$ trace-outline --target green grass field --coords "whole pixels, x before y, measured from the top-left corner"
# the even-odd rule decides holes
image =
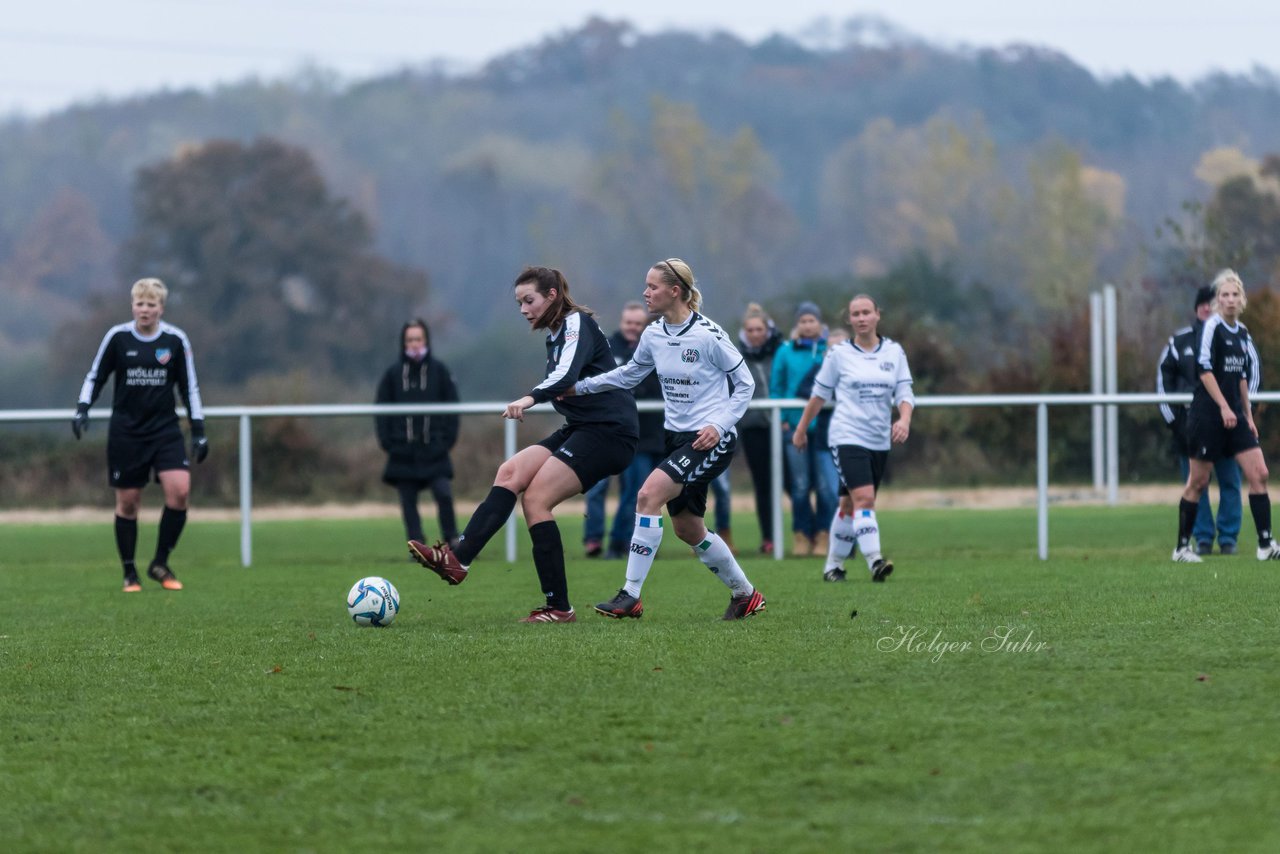
[[[899,570],[886,585],[871,585],[859,557],[846,584],[823,584],[818,559],[743,558],[744,568],[769,599],[768,611],[743,623],[722,622],[728,592],[669,535],[645,590],[645,619],[615,623],[589,611],[622,583],[623,563],[582,560],[576,519],[563,522],[578,624],[530,626],[515,622],[541,599],[529,563],[506,566],[497,540],[462,587],[450,587],[403,558],[397,521],[263,522],[255,530],[255,567],[239,568],[237,526],[193,520],[172,563],[188,589],[121,595],[110,524],[0,529],[0,850],[8,851],[751,851],[1280,851],[1280,674],[1276,651],[1280,569],[1245,554],[1186,567],[1168,561],[1174,514],[1170,507],[1054,509],[1049,563],[1036,560],[1032,511],[904,511],[882,514],[885,543]],[[402,592],[403,611],[390,629],[357,629],[345,616],[344,594],[357,577],[389,577]],[[150,555],[156,525],[145,515],[139,554]]]

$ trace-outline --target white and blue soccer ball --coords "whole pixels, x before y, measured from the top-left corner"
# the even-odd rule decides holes
[[[372,576],[361,579],[354,584],[347,596],[347,606],[348,612],[355,623],[362,626],[386,627],[396,619],[400,605],[400,596],[394,585],[383,577]]]

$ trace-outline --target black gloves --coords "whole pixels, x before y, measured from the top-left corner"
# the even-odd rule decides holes
[[[204,428],[203,421],[193,421],[191,426],[192,438],[191,456],[197,464],[201,463],[207,458],[209,451],[209,444],[204,432]]]
[[[76,439],[79,440],[83,434],[87,432],[89,428],[88,405],[83,403],[77,403],[76,413],[71,423],[72,430]]]

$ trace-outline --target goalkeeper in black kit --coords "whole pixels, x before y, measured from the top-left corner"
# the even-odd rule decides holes
[[[155,555],[146,574],[166,590],[181,590],[183,585],[172,572],[168,561],[185,525],[190,491],[190,458],[202,463],[208,453],[201,402],[190,342],[183,330],[161,321],[167,295],[166,286],[157,278],[143,278],[131,288],[132,321],[112,327],[103,338],[80,392],[72,428],[77,440],[89,429],[88,411],[113,373],[115,380],[107,447],[108,479],[116,493],[115,536],[123,570],[123,592],[139,592],[141,588],[135,562],[137,522],[142,490],[153,475],[165,494]],[[192,436],[189,458],[174,405],[175,386],[188,410]]]

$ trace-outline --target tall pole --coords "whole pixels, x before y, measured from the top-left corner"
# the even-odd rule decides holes
[[[1093,291],[1090,295],[1090,316],[1091,394],[1103,394],[1103,299],[1101,293]],[[1101,494],[1104,487],[1105,450],[1104,441],[1104,418],[1103,407],[1097,403],[1091,407],[1092,427],[1092,447],[1093,481],[1095,493]]]
[[[1106,380],[1106,392],[1114,396],[1118,391],[1117,340],[1117,296],[1115,286],[1108,284],[1103,287]],[[1118,405],[1109,403],[1106,407],[1107,463],[1107,479],[1108,503],[1115,506],[1118,502]]]

